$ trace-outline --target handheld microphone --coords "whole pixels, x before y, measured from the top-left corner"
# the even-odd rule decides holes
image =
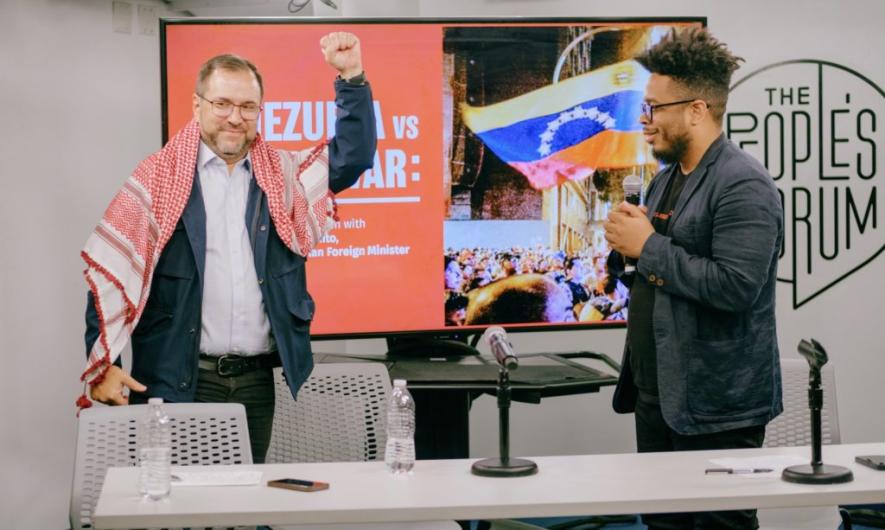
[[[483,335],[498,363],[503,367],[509,369],[514,369],[518,368],[518,359],[511,345],[507,340],[505,330],[499,326],[493,326],[486,329]]]
[[[637,206],[641,205],[642,183],[642,178],[636,175],[629,175],[624,178],[622,185],[623,189],[625,202]],[[630,274],[635,272],[636,260],[632,258],[624,258],[625,263],[624,272]]]

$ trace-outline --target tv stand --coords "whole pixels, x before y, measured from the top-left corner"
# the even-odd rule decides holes
[[[428,387],[414,377],[414,370],[399,376],[406,379],[417,408],[415,438],[417,459],[438,459],[467,458],[469,451],[469,412],[473,401],[482,392]],[[388,350],[386,360],[394,362],[394,366],[419,363],[425,367],[421,371],[433,371],[435,366],[442,367],[465,357],[479,357],[479,351],[468,342],[470,335],[466,333],[454,333],[443,335],[419,335],[391,336],[387,337]],[[394,369],[391,374],[392,379],[398,376]]]
[[[391,336],[386,339],[388,348],[387,357],[439,357],[462,356],[480,356],[478,350],[468,342],[469,334],[457,334],[444,337],[436,336]]]
[[[400,353],[386,356],[321,353],[314,354],[316,362],[383,362],[387,365],[391,379],[406,379],[416,403],[416,454],[418,459],[469,458],[469,413],[473,399],[485,393],[495,395],[497,386],[498,365],[494,358],[477,355],[428,355],[428,351],[445,352],[450,346],[432,345],[423,350],[413,343],[414,347],[406,348]],[[520,367],[511,373],[512,400],[524,403],[540,403],[543,398],[596,392],[603,386],[615,385],[621,367],[605,354],[588,351],[525,354],[520,355]],[[586,360],[600,361],[609,368],[605,371],[600,371],[581,362]],[[462,352],[467,344],[463,342],[454,349]]]

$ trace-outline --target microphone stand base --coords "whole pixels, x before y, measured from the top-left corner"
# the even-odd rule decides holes
[[[785,468],[782,474],[782,479],[788,482],[807,484],[833,484],[849,482],[853,480],[853,474],[851,470],[842,466],[822,464],[817,466],[809,464],[791,466]]]
[[[532,475],[538,472],[538,468],[537,464],[530,460],[515,458],[511,458],[504,460],[497,458],[488,458],[476,462],[472,465],[471,472],[476,475],[490,477],[516,477]]]

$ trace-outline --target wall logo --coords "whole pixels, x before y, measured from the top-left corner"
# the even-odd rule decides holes
[[[778,186],[784,211],[785,239],[781,250],[778,280],[793,284],[793,309],[799,308],[877,258],[885,248],[885,230],[877,185],[881,181],[882,147],[885,143],[885,92],[865,76],[842,65],[816,60],[797,60],[773,64],[755,71],[735,83],[732,87],[724,126],[728,137],[763,162]]]

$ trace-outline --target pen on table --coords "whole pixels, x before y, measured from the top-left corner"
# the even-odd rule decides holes
[[[705,474],[721,473],[730,474],[741,474],[764,473],[768,473],[773,471],[773,469],[767,468],[709,468],[705,470]]]

